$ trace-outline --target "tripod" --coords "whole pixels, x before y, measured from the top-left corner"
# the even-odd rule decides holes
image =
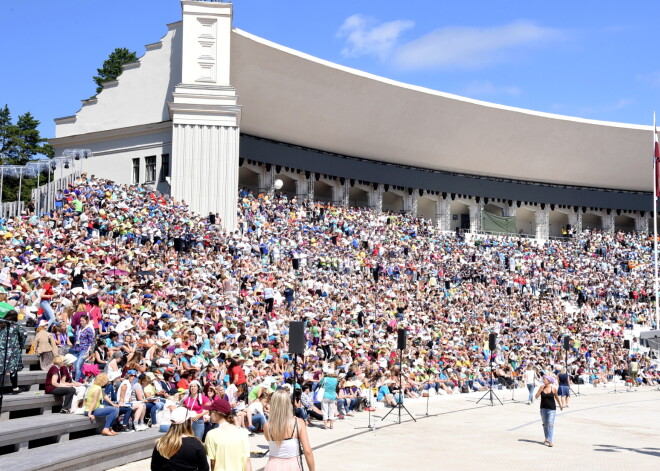
[[[490,355],[490,380],[488,389],[484,395],[478,400],[476,404],[478,404],[487,396],[489,396],[490,405],[493,406],[495,405],[493,399],[494,396],[502,406],[504,404],[500,399],[494,392],[492,388],[493,384],[493,374],[492,365],[493,355],[491,351]]]
[[[404,396],[402,377],[402,349],[399,349],[400,354],[399,369],[399,383],[400,387],[399,392],[399,398],[396,405],[381,419],[381,421],[385,420],[396,408],[398,411],[398,423],[401,424],[401,410],[404,409],[409,416],[416,422],[417,421],[410,412],[403,404],[403,394]]]

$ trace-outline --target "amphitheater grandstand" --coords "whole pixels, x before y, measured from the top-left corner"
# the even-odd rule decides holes
[[[643,340],[658,327],[653,317],[651,277],[652,239],[641,233],[589,231],[542,243],[521,237],[443,233],[430,221],[407,214],[378,213],[366,208],[350,208],[243,190],[238,195],[236,231],[224,231],[215,215],[197,215],[186,204],[139,185],[129,186],[83,176],[69,183],[61,207],[40,218],[34,213],[0,222],[4,314],[17,311],[27,334],[26,342],[15,344],[24,353],[13,385],[11,373],[5,381],[0,433],[0,469],[102,469],[149,456],[160,424],[167,422],[168,408],[187,396],[190,383],[199,380],[207,397],[226,394],[237,409],[268,387],[293,387],[293,362],[288,350],[288,327],[290,320],[305,320],[305,348],[297,375],[302,384],[315,387],[331,366],[341,381],[337,416],[356,413],[366,405],[391,404],[396,386],[410,399],[426,394],[451,395],[483,390],[491,383],[503,389],[521,385],[521,373],[530,367],[541,375],[567,367],[574,382],[592,387],[647,387],[659,384],[653,342]],[[122,432],[112,438],[97,435],[104,422],[81,416],[86,389],[104,370],[112,379],[105,408],[113,408],[113,395],[125,383],[134,389],[132,402],[153,395],[161,407],[151,407],[144,419],[137,408],[112,426]],[[69,371],[76,396],[68,414],[59,414],[61,396],[47,393],[53,355],[68,354],[62,375]],[[93,349],[80,352],[86,315],[93,327]],[[410,343],[400,363],[397,354],[397,329],[407,329]],[[35,345],[35,335],[56,340],[55,351]],[[259,433],[257,411],[240,424]],[[488,334],[498,333],[497,349],[489,351]],[[319,406],[310,395],[307,410],[314,418]],[[633,377],[630,362],[639,365]],[[561,348],[568,335],[569,351]]]

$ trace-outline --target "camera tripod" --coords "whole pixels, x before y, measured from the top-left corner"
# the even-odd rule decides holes
[[[402,423],[401,422],[401,409],[405,410],[408,415],[416,422],[417,421],[407,408],[403,405],[403,399],[404,395],[402,377],[402,351],[403,350],[399,349],[400,354],[399,369],[399,382],[400,388],[398,393],[399,395],[396,406],[395,406],[380,420],[382,421],[386,419],[395,409],[398,410],[398,424]]]
[[[493,406],[495,405],[492,397],[496,398],[501,405],[505,405],[503,403],[493,390],[493,376],[492,363],[493,357],[492,352],[489,355],[490,359],[489,364],[490,362],[490,380],[488,389],[484,395],[478,400],[476,404],[478,404],[487,396],[489,396],[490,405]]]

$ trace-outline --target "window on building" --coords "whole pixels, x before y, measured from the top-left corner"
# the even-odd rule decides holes
[[[161,181],[165,181],[167,176],[168,178],[170,175],[170,167],[169,154],[162,154],[161,159],[160,180]]]
[[[145,177],[146,177],[145,181],[150,183],[156,181],[156,156],[146,156],[145,159]]]
[[[139,158],[136,158],[132,159],[133,163],[133,167],[132,182],[136,184],[141,182],[140,181],[140,160]]]

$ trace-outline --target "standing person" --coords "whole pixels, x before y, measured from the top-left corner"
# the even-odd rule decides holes
[[[201,441],[203,438],[205,428],[204,419],[207,414],[203,407],[210,402],[207,396],[202,393],[202,389],[200,384],[196,379],[190,383],[187,393],[182,400],[182,405],[187,409],[192,411],[196,414],[193,419],[192,427],[196,437]]]
[[[26,335],[23,329],[18,323],[18,315],[15,309],[7,312],[4,318],[7,322],[0,322],[0,372],[2,375],[9,374],[12,390],[12,394],[19,394],[21,390],[18,385],[18,372],[23,369],[22,356],[25,345]]]
[[[527,405],[533,404],[534,400],[534,395],[535,383],[537,376],[537,374],[531,362],[527,367],[523,375],[523,378],[529,393]]]
[[[51,326],[53,324],[59,325],[56,319],[56,315],[51,306],[51,302],[54,296],[53,284],[58,282],[56,280],[46,276],[39,292],[40,302],[40,307],[43,311],[46,318],[48,322],[48,330]]]
[[[550,447],[553,447],[553,440],[554,424],[556,413],[556,404],[559,404],[560,410],[564,410],[562,404],[557,394],[557,390],[554,386],[555,378],[547,374],[543,376],[543,384],[536,393],[536,398],[541,398],[540,404],[540,408],[545,438],[544,444]]]
[[[334,369],[328,369],[325,375],[319,383],[319,387],[324,388],[324,393],[322,401],[322,405],[324,429],[333,428],[335,417],[336,404],[338,379],[337,378]]]
[[[205,444],[206,452],[211,464],[211,471],[251,471],[249,438],[246,430],[235,425],[231,407],[228,401],[218,395],[214,401],[203,407],[211,413],[211,421],[218,426],[207,433]]]
[[[568,404],[570,395],[570,385],[571,383],[570,378],[565,367],[563,367],[558,377],[559,383],[558,390],[558,394],[562,407],[567,408],[570,406]]]
[[[118,414],[119,410],[117,407],[107,406],[102,406],[103,390],[109,382],[109,377],[102,373],[97,376],[87,392],[87,396],[85,402],[84,415],[89,417],[92,422],[98,417],[105,417],[105,424],[101,434],[107,436],[113,436],[119,433],[112,431],[112,425]]]
[[[637,387],[639,386],[638,376],[639,370],[639,365],[638,363],[635,355],[632,355],[628,367],[629,373],[634,386]]]
[[[308,437],[306,424],[303,419],[294,417],[289,394],[284,390],[277,390],[271,398],[271,406],[270,419],[264,428],[264,436],[268,440],[269,450],[269,459],[264,471],[297,471],[302,469],[302,463],[301,448],[310,471],[315,471],[315,466],[313,454]]]
[[[164,436],[158,439],[152,454],[151,471],[208,471],[209,467],[203,444],[195,436],[191,426],[191,417],[195,414],[183,407],[178,407],[171,414],[169,428]]]
[[[38,356],[41,370],[47,371],[52,366],[54,357],[58,354],[58,346],[56,340],[48,331],[47,321],[41,320],[36,330],[35,338],[33,343],[35,352]]]
[[[74,379],[77,381],[81,381],[82,377],[82,366],[83,364],[92,352],[95,345],[95,333],[87,315],[82,315],[80,318],[80,325],[79,325],[74,346],[69,353],[74,354],[77,358],[74,365]]]

